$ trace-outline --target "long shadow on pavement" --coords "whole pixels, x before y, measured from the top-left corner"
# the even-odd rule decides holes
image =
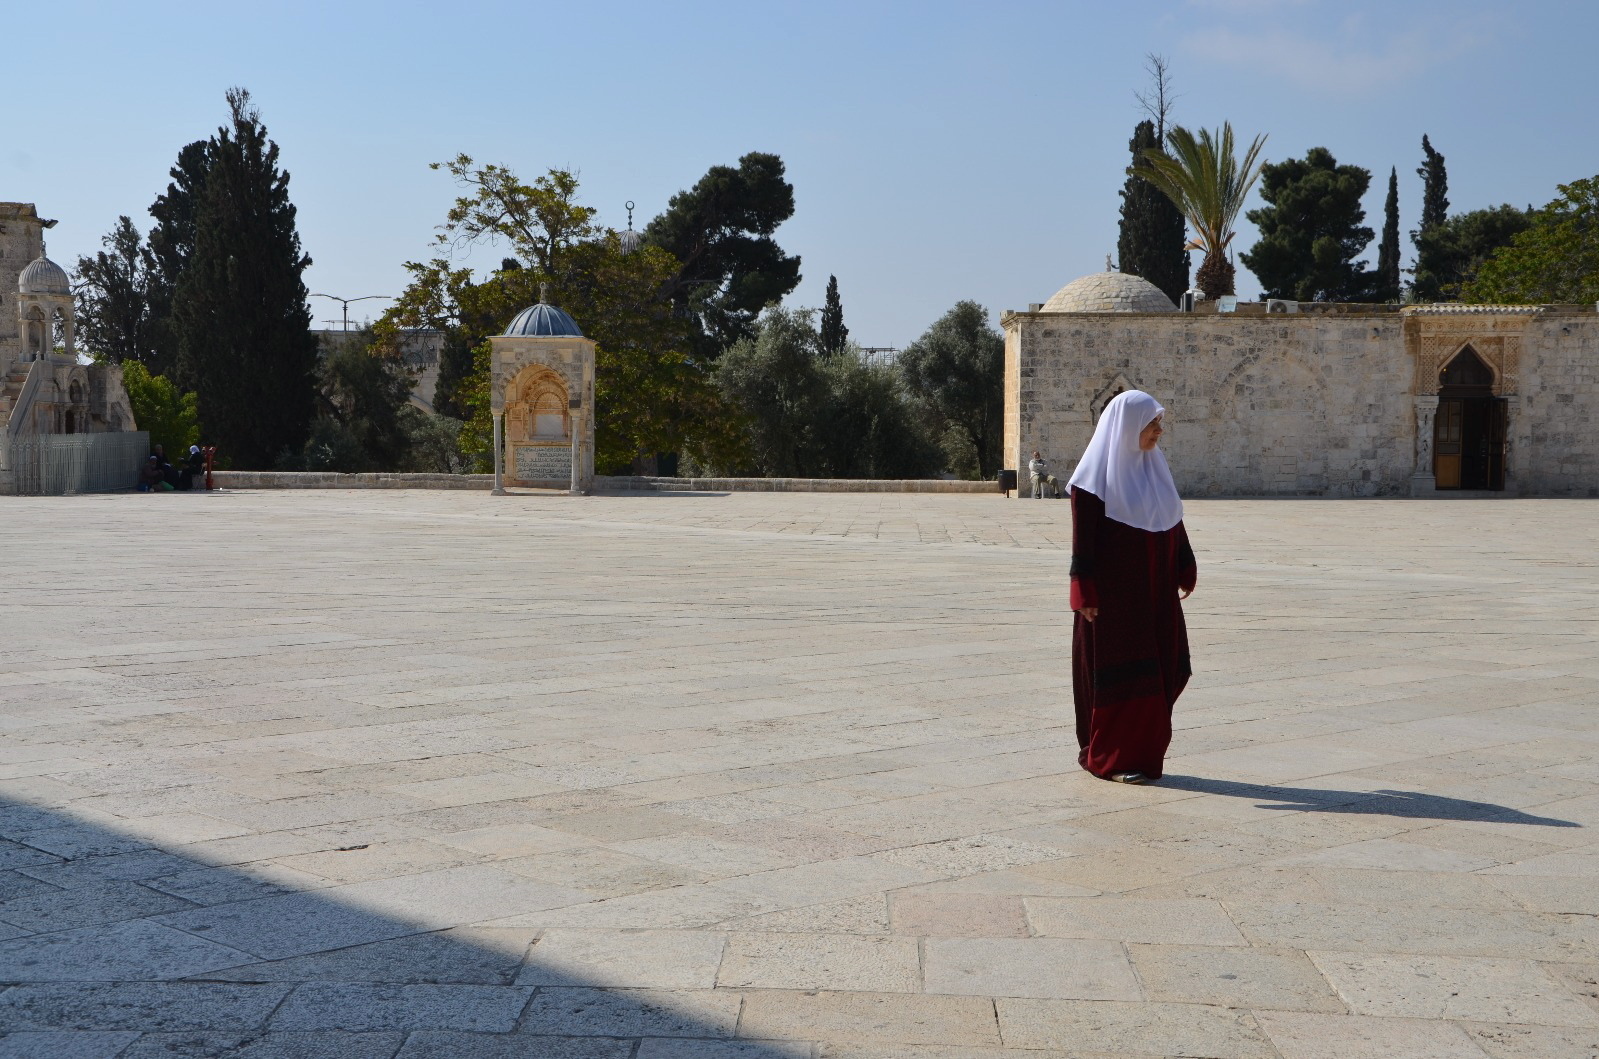
[[[1163,788],[1260,800],[1260,808],[1300,811],[1392,816],[1406,818],[1505,823],[1563,827],[1581,827],[1580,823],[1534,815],[1504,806],[1412,791],[1395,790],[1347,791],[1254,784],[1168,774],[1158,783]]]
[[[626,931],[563,932],[561,960],[541,959],[540,947],[556,936],[525,925],[543,910],[593,900],[592,896],[525,879],[485,864],[306,890],[252,876],[246,869],[176,855],[154,844],[34,806],[0,803],[0,1059],[330,1059],[791,1059],[812,1054],[810,1042],[734,1040],[741,998],[734,990],[611,988],[637,976]],[[708,986],[718,952],[697,954],[696,986]],[[720,945],[718,935],[684,931],[685,946]],[[640,959],[660,972],[659,931],[656,950]],[[483,928],[496,919],[519,925]]]

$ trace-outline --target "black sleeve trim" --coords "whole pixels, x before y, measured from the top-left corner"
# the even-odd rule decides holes
[[[1085,556],[1073,554],[1071,558],[1069,573],[1069,577],[1075,578],[1090,577],[1094,575],[1094,565],[1093,556]]]

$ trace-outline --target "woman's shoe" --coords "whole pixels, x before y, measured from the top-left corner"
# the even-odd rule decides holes
[[[1113,773],[1108,777],[1111,781],[1116,782],[1135,785],[1142,785],[1150,782],[1149,777],[1140,772],[1134,771]]]

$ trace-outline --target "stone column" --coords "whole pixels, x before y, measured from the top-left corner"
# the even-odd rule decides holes
[[[584,420],[586,409],[574,408],[571,411],[571,425],[569,494],[574,496],[583,494],[583,463],[585,431]]]
[[[1415,439],[1415,464],[1411,481],[1411,493],[1412,497],[1431,496],[1436,493],[1436,481],[1433,463],[1434,424],[1439,402],[1437,394],[1414,396],[1416,432]]]
[[[1523,436],[1526,420],[1521,414],[1519,395],[1506,395],[1506,448],[1504,458],[1505,475],[1504,492],[1506,496],[1521,496],[1521,483],[1524,454],[1530,449],[1530,436]]]
[[[503,485],[503,460],[504,456],[503,435],[503,412],[494,412],[492,416],[494,461],[494,484],[491,495],[507,495]]]

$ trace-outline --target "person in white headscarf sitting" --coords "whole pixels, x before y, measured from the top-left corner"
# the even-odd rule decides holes
[[[1183,506],[1159,443],[1165,409],[1146,393],[1134,390],[1119,394],[1105,407],[1089,444],[1068,483],[1074,518],[1069,600],[1075,615],[1073,642],[1073,683],[1080,765],[1098,778],[1140,784],[1161,778],[1172,731],[1172,708],[1192,673],[1181,601],[1193,591],[1197,577],[1196,561],[1183,524]]]

